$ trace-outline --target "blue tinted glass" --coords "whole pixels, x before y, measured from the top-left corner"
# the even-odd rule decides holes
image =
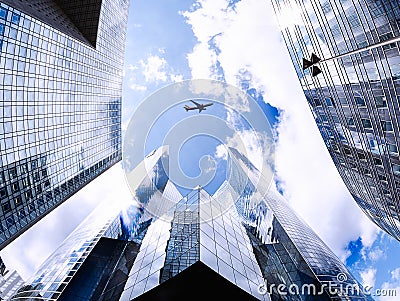
[[[4,33],[4,24],[0,24],[0,35],[3,35]]]
[[[7,14],[7,10],[4,8],[0,7],[0,18],[2,19],[6,19]]]
[[[12,17],[11,22],[15,24],[19,24],[20,17],[21,16],[15,13],[13,13]]]

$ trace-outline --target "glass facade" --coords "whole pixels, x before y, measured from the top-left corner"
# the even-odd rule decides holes
[[[204,271],[204,267],[240,291],[242,300],[371,300],[361,292],[360,286],[340,261],[321,240],[292,210],[281,196],[272,192],[265,196],[259,195],[251,179],[260,179],[259,172],[244,156],[234,149],[229,149],[231,175],[212,196],[199,186],[183,198],[173,183],[166,177],[168,166],[159,163],[168,159],[167,149],[161,148],[145,160],[147,167],[146,174],[138,175],[134,197],[136,205],[122,212],[115,219],[115,211],[101,209],[79,227],[43,265],[32,281],[15,295],[13,300],[68,300],[146,300],[162,289],[164,294],[172,284],[171,280],[177,279],[182,275],[189,275],[201,265],[200,271]],[[159,217],[147,212],[146,206],[153,204],[164,204],[164,200],[170,207]],[[282,295],[277,289],[279,285],[288,287],[295,285],[300,289],[299,293]],[[355,289],[338,293],[331,289],[347,285]],[[313,286],[315,291],[301,291],[303,286]],[[223,285],[211,297],[228,288]],[[259,290],[268,283],[268,293]],[[172,199],[175,206],[170,206]]]
[[[400,185],[399,137],[400,83],[400,5],[399,0],[272,0],[285,41],[306,97],[327,148],[341,176],[357,203],[372,221],[396,239],[400,239],[400,205],[399,201]],[[322,61],[315,65],[323,72],[316,76],[312,76],[313,67],[302,70],[303,59],[310,60],[313,53]]]
[[[143,239],[149,227],[153,220],[153,216],[143,211],[140,203],[151,203],[152,198],[159,200],[166,199],[179,201],[182,197],[175,187],[161,175],[165,173],[161,169],[161,163],[165,158],[167,149],[161,148],[150,157],[146,158],[143,162],[148,168],[147,172],[139,176],[133,198],[133,203],[121,211],[121,202],[109,202],[103,203],[90,214],[74,232],[70,234],[57,250],[46,260],[32,278],[12,299],[15,300],[117,300],[121,294],[131,268]]]
[[[0,275],[0,296],[1,300],[10,300],[10,299],[15,293],[24,283],[23,279],[21,277],[18,273],[18,272],[14,270],[14,271],[11,272],[7,271],[7,273],[3,275]]]
[[[0,81],[2,88],[0,92],[0,109],[1,113],[0,134],[0,249],[81,188],[121,159],[121,90],[125,35],[129,0],[110,1],[95,1],[89,5],[86,1],[58,1],[0,1]]]

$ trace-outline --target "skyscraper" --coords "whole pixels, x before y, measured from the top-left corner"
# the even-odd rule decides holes
[[[24,283],[24,282],[22,278],[18,273],[18,272],[14,270],[15,271],[9,272],[8,272],[4,275],[0,275],[0,300],[9,300]]]
[[[8,271],[1,257],[0,258],[0,300],[10,300],[10,299],[15,293],[23,284],[24,282],[20,275],[15,270],[11,272]]]
[[[273,0],[273,5],[288,49],[304,92],[319,129],[331,156],[342,178],[355,200],[368,217],[388,233],[400,241],[400,162],[399,157],[400,141],[399,125],[400,111],[400,3],[396,0],[306,0]]]
[[[79,1],[49,0],[45,1],[17,1],[1,0],[0,5],[0,73],[1,82],[0,161],[0,249],[6,245],[81,188],[121,159],[121,89],[125,34],[129,0]]]
[[[134,198],[138,204],[135,210],[122,213],[119,218],[109,218],[107,223],[99,222],[98,214],[93,215],[70,236],[63,244],[42,266],[40,270],[27,285],[16,294],[13,300],[24,300],[29,297],[40,300],[187,300],[194,295],[198,298],[241,300],[369,300],[357,282],[338,259],[312,230],[299,218],[279,195],[272,192],[264,198],[257,190],[257,180],[261,175],[247,158],[235,149],[230,149],[229,177],[213,195],[208,194],[202,187],[197,187],[183,198],[178,189],[168,178],[167,149],[161,148],[145,159],[147,175],[138,176],[134,191]],[[334,292],[342,286],[348,286],[354,288],[339,294]],[[297,287],[299,292],[290,293],[289,288]]]

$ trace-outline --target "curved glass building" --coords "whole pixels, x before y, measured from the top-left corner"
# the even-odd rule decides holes
[[[129,0],[82,1],[48,0],[1,0],[0,5],[0,160],[0,250],[10,242],[77,191],[121,159],[121,103],[124,48]]]
[[[371,300],[341,262],[313,231],[292,210],[280,195],[272,192],[264,197],[256,189],[259,172],[240,152],[230,148],[230,176],[212,196],[199,186],[183,198],[176,186],[168,179],[167,148],[160,148],[144,160],[147,170],[139,168],[141,176],[135,172],[134,199],[136,204],[115,217],[116,211],[100,208],[71,234],[60,247],[42,266],[33,278],[11,300],[19,300],[97,300],[188,300],[194,296],[202,300],[284,300],[288,301]]]
[[[355,200],[368,217],[381,228],[400,241],[400,162],[399,158],[400,140],[400,2],[396,0],[272,0],[282,33],[301,84],[310,107],[327,148],[342,178]]]

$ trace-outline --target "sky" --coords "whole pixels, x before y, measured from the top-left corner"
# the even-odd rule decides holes
[[[298,213],[346,265],[360,282],[374,287],[396,289],[400,295],[400,243],[380,231],[360,210],[344,185],[325,147],[300,86],[281,35],[269,1],[249,0],[207,0],[191,1],[169,0],[132,0],[130,7],[126,45],[123,91],[122,127],[124,132],[135,109],[145,98],[166,85],[183,80],[201,78],[222,80],[252,93],[261,105],[274,129],[276,139],[275,176],[278,189]],[[28,279],[38,267],[100,201],[130,197],[121,166],[117,164],[80,191],[22,235],[0,253],[7,266],[17,269],[24,279]],[[190,141],[186,146],[193,161],[207,153],[218,158],[216,143],[209,141],[196,148],[200,141]],[[399,297],[375,297],[376,300],[389,301]],[[186,169],[186,173],[196,175],[196,170]],[[183,156],[183,161],[190,158]]]

